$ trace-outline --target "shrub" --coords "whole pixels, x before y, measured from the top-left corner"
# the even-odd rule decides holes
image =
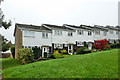
[[[110,46],[109,45],[105,45],[103,49],[104,50],[109,50],[110,48]]]
[[[88,49],[84,49],[84,53],[91,53],[91,50]]]
[[[58,52],[58,50],[54,51],[54,53],[52,55],[53,58],[63,58],[63,55]]]
[[[18,60],[20,64],[27,64],[33,62],[34,62],[34,54],[33,54],[31,49],[27,48],[21,48],[23,49],[19,49],[18,52],[19,57]]]
[[[78,48],[76,53],[79,54],[84,54],[84,49],[88,49],[85,47],[80,47],[82,48]]]
[[[52,54],[54,58],[63,58],[63,55],[61,54]]]
[[[54,53],[52,54],[60,54],[58,50],[54,50]]]
[[[116,48],[116,44],[115,43],[111,43],[113,44],[110,44],[110,48]]]
[[[35,59],[41,58],[40,57],[42,54],[40,47],[35,46],[35,47],[32,48],[34,56],[34,60]]]
[[[67,54],[69,53],[65,50],[61,50],[59,51],[63,54]]]
[[[105,45],[109,44],[108,43],[108,40],[106,39],[102,39],[104,40],[97,40],[93,43],[95,43],[95,47],[98,49],[99,49],[103,50]]]
[[[73,53],[73,50],[69,50],[70,53]]]
[[[94,43],[92,46],[92,49],[96,49],[96,47]]]
[[[120,43],[117,43],[116,46],[116,48],[120,48]]]
[[[84,47],[88,47],[88,43],[87,45],[86,41],[82,42],[84,43]]]
[[[10,48],[13,58],[15,58],[15,46],[12,46],[11,49]]]

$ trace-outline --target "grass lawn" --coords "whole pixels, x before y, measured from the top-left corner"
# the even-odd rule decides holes
[[[72,55],[64,54],[63,56],[64,58],[74,56]]]
[[[0,68],[4,68],[3,69],[12,67],[20,65],[20,64],[17,63],[19,62],[14,59],[8,58],[2,58],[4,59],[0,59],[0,63],[2,63],[2,67],[1,65]]]
[[[112,50],[104,51],[92,53],[87,54],[83,55],[75,55],[73,56],[60,59],[56,59],[44,61],[41,61],[25,65],[23,65],[6,69],[3,70],[3,77],[6,78],[118,78],[118,49],[114,49]]]

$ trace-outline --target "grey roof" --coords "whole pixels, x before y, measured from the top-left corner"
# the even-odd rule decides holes
[[[95,27],[88,25],[82,25],[82,24],[79,26],[89,30],[95,30],[93,28]]]
[[[65,27],[66,26],[61,26],[48,24],[42,24],[42,26],[46,26],[52,29],[58,29],[69,30],[73,30],[73,29]]]
[[[94,25],[94,28],[102,29],[103,30],[107,30],[108,32],[108,29],[106,27],[98,25]]]
[[[115,27],[107,25],[106,28],[116,30],[120,30],[120,28],[119,27]]]
[[[64,24],[64,26],[69,26],[73,28],[77,28],[82,29],[92,30],[92,29],[81,26],[82,25],[78,26],[72,25]]]
[[[22,24],[16,23],[15,26],[14,35],[15,37],[16,27],[17,27],[22,30],[26,30],[37,31],[50,31],[51,33],[51,30],[50,29],[43,26],[39,26],[33,25]]]

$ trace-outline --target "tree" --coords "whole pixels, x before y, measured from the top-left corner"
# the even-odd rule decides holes
[[[4,37],[3,35],[2,37],[2,51],[4,52],[8,50],[9,50],[9,49],[11,46],[11,41],[9,41],[5,38]]]
[[[3,22],[4,18],[4,15],[0,7],[0,27],[5,27],[3,28],[8,29],[11,25],[11,20],[8,21],[10,22],[4,21]],[[0,0],[0,4],[1,2],[2,1],[4,0]]]
[[[9,22],[4,21],[6,22],[2,22],[2,26],[6,29],[8,29],[11,25],[11,20],[9,20]]]

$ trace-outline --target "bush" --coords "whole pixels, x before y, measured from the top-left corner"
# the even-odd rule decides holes
[[[54,50],[54,53],[52,54],[60,54],[58,50]]]
[[[120,48],[120,43],[117,43],[116,46],[116,48]]]
[[[27,48],[21,48],[23,49],[19,49],[18,52],[19,57],[18,60],[20,64],[27,64],[33,62],[34,62],[34,54],[33,54],[31,49]]]
[[[84,42],[84,47],[88,47],[88,45],[84,40],[83,44]]]
[[[10,48],[13,58],[15,58],[15,46],[12,46],[11,49]]]
[[[35,46],[35,47],[32,48],[34,56],[34,60],[35,59],[41,58],[40,57],[42,54],[40,47]]]
[[[88,49],[84,49],[84,53],[91,53],[91,50]]]
[[[63,58],[63,55],[58,52],[58,50],[54,51],[54,53],[52,54],[52,58]]]
[[[110,48],[110,46],[109,45],[105,45],[103,49],[104,50],[109,50]]]
[[[69,53],[65,50],[61,50],[59,51],[63,54],[67,54]]]
[[[108,43],[108,40],[106,39],[102,39],[104,40],[95,40],[94,43],[96,48],[99,49],[103,50],[105,45],[109,44]]]
[[[113,44],[110,44],[110,48],[116,48],[116,44],[115,43],[111,43]]]
[[[88,48],[85,47],[80,47],[82,48],[78,48],[76,53],[79,54],[84,54],[84,50]]]
[[[63,58],[63,55],[61,54],[52,54],[54,58]]]
[[[94,43],[92,46],[92,49],[96,49],[96,47]]]

